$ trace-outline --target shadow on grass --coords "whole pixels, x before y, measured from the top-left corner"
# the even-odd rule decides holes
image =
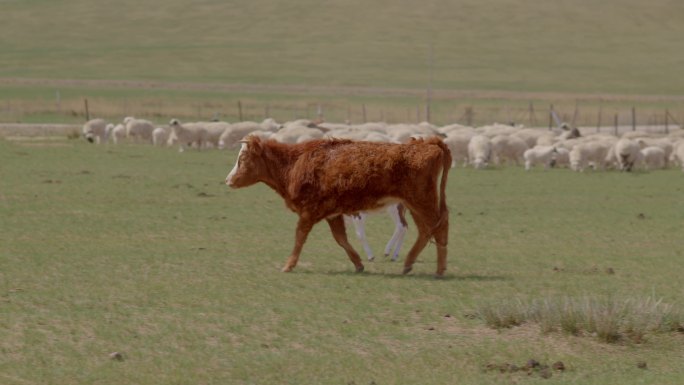
[[[323,274],[333,276],[352,276],[376,278],[382,278],[414,280],[447,281],[478,281],[482,282],[493,281],[503,281],[511,279],[508,277],[497,275],[485,275],[469,274],[465,275],[451,274],[447,273],[443,276],[438,278],[433,274],[427,273],[411,273],[404,275],[400,273],[374,272],[365,271],[361,273],[357,273],[353,271],[328,271],[324,272],[308,271],[301,271],[302,274]]]

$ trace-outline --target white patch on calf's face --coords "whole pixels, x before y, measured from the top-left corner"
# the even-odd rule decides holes
[[[247,147],[247,143],[242,143],[235,165],[226,178],[226,184],[229,186],[233,185],[232,184],[232,180],[237,172],[239,168],[240,160],[240,158],[243,152],[246,148]]]

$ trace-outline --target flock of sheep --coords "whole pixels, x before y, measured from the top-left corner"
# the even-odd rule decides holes
[[[302,119],[280,124],[269,118],[260,123],[247,121],[234,123],[220,122],[182,122],[173,118],[167,126],[157,126],[148,120],[126,117],[121,124],[112,124],[100,119],[89,120],[83,127],[83,136],[91,142],[117,144],[124,140],[149,143],[159,146],[169,146],[178,145],[181,152],[190,147],[201,149],[207,148],[228,149],[236,148],[241,140],[248,135],[255,135],[286,143],[296,143],[313,139],[330,137],[369,141],[403,143],[414,137],[440,136],[450,149],[453,157],[452,168],[460,164],[480,169],[490,165],[523,164],[527,170],[539,165],[545,167],[568,167],[575,171],[583,171],[589,167],[596,170],[612,169],[630,171],[635,169],[652,170],[677,165],[684,171],[684,130],[677,130],[668,135],[658,134],[641,131],[630,131],[619,137],[603,133],[582,135],[578,129],[563,125],[559,128],[551,130],[496,124],[476,128],[455,124],[440,127],[428,123],[412,124],[389,124],[380,122],[357,124],[318,122]]]

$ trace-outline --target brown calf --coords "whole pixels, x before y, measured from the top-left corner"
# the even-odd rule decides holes
[[[282,271],[289,272],[296,266],[304,243],[313,225],[325,218],[337,243],[344,249],[355,266],[357,273],[363,271],[364,267],[359,256],[348,241],[342,215],[379,209],[391,203],[400,202],[410,211],[418,230],[418,238],[405,259],[403,274],[409,273],[418,255],[433,237],[437,246],[437,276],[442,276],[446,268],[448,232],[448,212],[445,199],[445,188],[452,159],[447,146],[438,138],[412,140],[406,144],[375,143],[333,139],[329,140],[315,140],[293,145],[283,144],[270,140],[265,142],[257,137],[250,137],[242,146],[236,164],[226,179],[226,184],[233,188],[239,188],[262,182],[274,189],[285,201],[287,207],[299,215],[296,231],[294,248]]]

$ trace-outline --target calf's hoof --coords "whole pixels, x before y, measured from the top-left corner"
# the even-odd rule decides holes
[[[412,269],[412,266],[405,266],[403,270],[403,274],[405,275],[409,273]]]
[[[287,265],[285,266],[281,269],[281,272],[291,272],[293,268],[294,267],[290,266]]]
[[[355,271],[357,273],[362,273],[364,271],[365,267],[362,265],[358,266],[356,266]]]

